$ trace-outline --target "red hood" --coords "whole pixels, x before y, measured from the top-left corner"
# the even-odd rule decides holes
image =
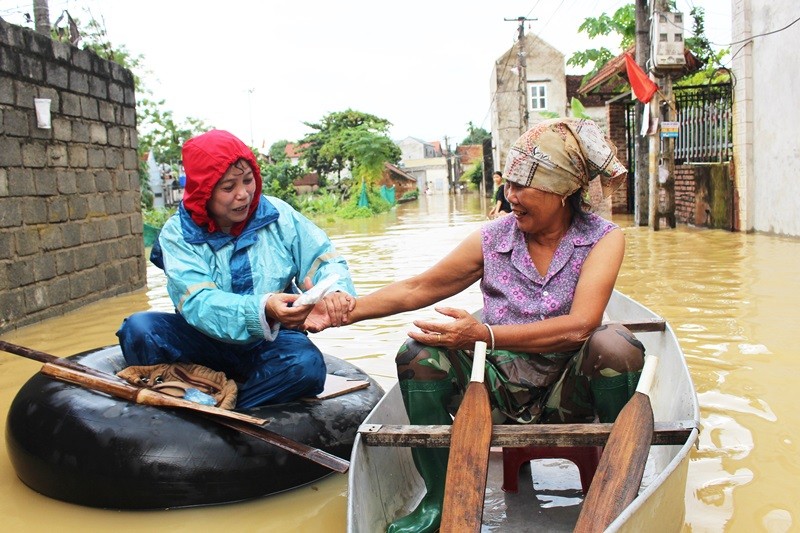
[[[258,206],[262,188],[262,179],[259,167],[252,151],[240,140],[229,132],[222,130],[212,130],[184,142],[182,150],[182,160],[186,175],[186,180],[183,203],[193,220],[198,226],[205,227],[212,233],[219,229],[214,221],[208,214],[207,205],[214,187],[231,165],[240,159],[245,159],[252,168],[256,183],[256,193],[250,206],[247,219],[231,228],[231,235],[239,236]]]

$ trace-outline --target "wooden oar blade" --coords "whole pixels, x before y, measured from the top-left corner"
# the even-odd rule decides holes
[[[636,392],[616,420],[614,430],[610,435],[588,493],[583,504],[582,516],[575,531],[603,531],[637,496],[643,476],[652,439],[654,426],[653,416],[649,396]]]
[[[475,346],[471,379],[454,421],[446,479],[442,518],[440,533],[451,533],[479,532],[481,527],[491,439],[492,435],[492,422],[488,391],[483,382],[486,353],[486,343],[478,341]]]
[[[446,480],[441,533],[451,532],[456,533],[480,531],[488,469],[492,425],[488,394],[485,386],[481,383],[471,383],[459,408],[460,417],[456,417],[452,431],[452,442],[458,443],[458,448],[451,448]]]
[[[641,484],[654,432],[654,417],[651,402],[648,394],[654,375],[658,359],[650,355],[646,360],[636,391],[619,414],[616,419],[596,472],[585,499],[574,531],[581,533],[604,531],[636,497]]]

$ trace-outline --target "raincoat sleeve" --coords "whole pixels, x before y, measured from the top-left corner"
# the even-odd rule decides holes
[[[173,217],[163,228],[159,237],[163,266],[167,279],[167,291],[178,312],[194,327],[211,337],[227,342],[247,343],[265,339],[274,340],[279,324],[268,326],[264,312],[264,305],[270,294],[237,294],[222,289],[218,285],[230,272],[215,267],[219,262],[207,246],[189,244],[183,237],[178,217]]]
[[[279,210],[281,214],[279,221],[284,240],[291,252],[297,268],[297,277],[296,282],[299,287],[305,288],[304,281],[307,277],[311,278],[313,286],[331,274],[336,274],[340,277],[332,290],[347,292],[355,297],[356,293],[346,260],[340,255],[326,233],[297,211],[278,199],[269,197],[269,201],[273,203]]]

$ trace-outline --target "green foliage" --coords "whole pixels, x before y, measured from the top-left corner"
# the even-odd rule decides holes
[[[461,181],[467,181],[474,185],[479,186],[483,178],[482,165],[482,161],[476,161],[465,171],[461,177]]]
[[[356,166],[355,158],[366,153],[360,147],[363,143],[353,138],[359,134],[348,133],[353,129],[359,129],[362,135],[367,133],[388,138],[388,130],[391,125],[390,121],[362,112],[348,109],[344,111],[330,113],[317,123],[304,123],[315,132],[305,136],[299,143],[309,145],[304,151],[303,158],[308,168],[316,170],[321,177],[330,174],[340,175],[342,170]],[[376,143],[376,147],[381,148],[384,160],[395,164],[400,158],[400,149],[393,143]],[[372,164],[367,160],[366,165]]]
[[[139,126],[142,131],[139,136],[139,153],[146,153],[152,149],[157,162],[166,163],[177,171],[181,157],[181,147],[185,141],[211,128],[199,119],[189,118],[182,122],[176,120],[172,111],[165,109],[165,101],[161,100],[157,102],[144,97],[137,105],[137,117]]]
[[[408,191],[404,193],[401,197],[399,201],[406,201],[418,199],[419,195],[419,190],[417,189],[413,189],[415,190]]]
[[[376,214],[386,212],[390,210],[392,206],[375,190],[368,188],[367,193],[369,202],[368,206],[358,207],[358,195],[353,195],[347,203],[337,210],[337,215],[342,218],[346,219],[361,218],[369,218]]]
[[[288,140],[279,140],[272,144],[269,149],[269,156],[270,160],[274,163],[282,162],[287,160],[287,157],[285,149],[289,142]]]
[[[398,146],[384,134],[374,133],[366,125],[362,125],[340,131],[338,136],[341,140],[341,148],[343,153],[352,163],[352,173],[355,179],[352,187],[359,186],[362,180],[366,182],[368,188],[374,187],[381,178],[385,167],[385,163],[391,159],[394,163],[400,156],[400,151]],[[351,195],[355,197],[356,191],[351,188]]]
[[[149,171],[147,161],[140,159],[139,162],[138,173],[141,195],[140,205],[144,209],[148,209],[152,208],[154,200],[154,194],[151,187],[149,177]]]
[[[618,51],[614,52],[604,47],[575,52],[566,62],[571,66],[583,67],[590,65],[591,69],[586,78],[593,76],[609,61],[635,44],[636,9],[633,3],[619,8],[611,17],[604,12],[598,17],[587,17],[577,30],[584,32],[591,38],[602,36],[616,35],[621,39]],[[704,69],[678,81],[679,85],[701,84],[726,80],[725,74],[719,72],[717,66],[721,64],[721,58],[729,52],[726,48],[716,53],[705,35],[704,12],[703,7],[693,7],[690,12],[693,22],[693,36],[685,38],[686,47],[705,65]],[[668,5],[670,10],[675,10],[675,0],[669,0]]]
[[[491,138],[491,134],[487,131],[480,127],[475,127],[471,121],[468,124],[468,134],[461,143],[463,145],[469,145],[482,144],[484,140]]]
[[[693,7],[690,13],[693,20],[693,36],[686,39],[686,45],[704,66],[701,70],[679,80],[676,85],[687,86],[730,82],[731,78],[730,73],[727,69],[720,69],[724,57],[729,54],[729,48],[724,48],[715,52],[705,34],[704,18],[705,14],[703,7]]]
[[[297,197],[297,208],[303,213],[309,216],[324,214],[335,214],[337,210],[341,205],[337,196],[331,193],[324,193],[320,194],[310,194]]]
[[[156,208],[143,209],[142,214],[144,224],[160,229],[172,215],[176,212],[176,208],[172,207],[162,207]]]
[[[259,160],[263,183],[262,190],[264,194],[277,197],[285,201],[297,209],[297,197],[293,182],[304,175],[305,171],[300,167],[293,165],[286,160],[276,164],[268,164],[262,160]]]
[[[552,111],[537,111],[538,115],[542,118],[545,119],[549,119],[558,118],[561,116],[559,113]]]
[[[584,32],[592,39],[601,36],[618,35],[620,39],[619,49],[624,50],[635,44],[635,4],[629,4],[619,8],[611,17],[604,12],[598,17],[589,17],[578,27],[578,32]],[[571,66],[584,67],[591,64],[591,70],[590,75],[596,73],[608,61],[617,55],[605,47],[575,52],[566,62]]]
[[[572,97],[571,102],[571,109],[574,117],[584,119],[592,119],[586,112],[585,108],[578,98]]]

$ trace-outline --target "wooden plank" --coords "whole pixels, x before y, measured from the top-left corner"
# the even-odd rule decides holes
[[[324,390],[315,397],[305,398],[304,401],[311,402],[333,398],[355,391],[367,388],[370,384],[368,381],[349,378],[332,374],[327,374],[324,386]]]
[[[614,321],[604,322],[604,324],[618,323],[628,328],[632,332],[663,332],[666,328],[666,323],[664,319],[660,318],[652,318],[654,319],[649,319],[633,321]]]
[[[499,447],[555,446],[604,446],[614,424],[606,423],[574,424],[493,425],[491,445]],[[451,425],[400,425],[362,424],[358,430],[364,442],[371,446],[433,447],[450,447]],[[652,445],[681,445],[686,442],[692,431],[697,430],[697,423],[691,419],[672,422],[655,422]]]

